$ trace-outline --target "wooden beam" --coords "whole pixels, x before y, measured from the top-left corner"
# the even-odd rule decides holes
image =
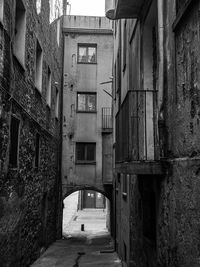
[[[118,173],[130,174],[143,175],[164,175],[166,171],[167,167],[167,163],[166,162],[146,161],[133,161],[135,162],[117,163],[116,162],[115,171]]]

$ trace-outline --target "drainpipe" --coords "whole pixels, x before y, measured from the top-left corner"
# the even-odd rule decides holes
[[[157,0],[158,18],[158,38],[159,62],[158,89],[158,134],[158,143],[160,148],[158,152],[160,156],[160,157],[164,157],[164,138],[163,133],[165,132],[164,119],[164,15],[164,0]]]
[[[165,0],[157,0],[158,12],[158,36],[159,54],[159,68],[158,87],[158,119],[160,120],[164,120],[163,111],[164,89],[164,28],[163,9],[163,1]]]

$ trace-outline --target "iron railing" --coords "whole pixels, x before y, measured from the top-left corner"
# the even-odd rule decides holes
[[[112,111],[110,107],[105,107],[103,108],[102,109],[102,129],[105,130],[112,130],[113,127],[112,122]]]
[[[128,91],[128,92],[121,106],[119,111],[116,116],[116,162],[132,161],[147,160],[157,160],[159,155],[158,137],[158,133],[157,116],[157,91],[149,90],[139,90],[135,91]]]

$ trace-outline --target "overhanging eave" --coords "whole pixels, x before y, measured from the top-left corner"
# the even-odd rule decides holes
[[[110,19],[117,20],[115,19],[132,18],[138,18],[140,14],[142,6],[143,6],[144,2],[144,0],[116,0],[116,2],[117,3],[113,4],[113,0],[106,0],[106,17],[108,17]]]

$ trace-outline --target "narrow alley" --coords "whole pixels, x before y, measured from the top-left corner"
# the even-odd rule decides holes
[[[74,206],[76,194],[72,194],[71,197],[71,205],[68,205],[68,213],[64,214],[63,227],[63,239],[57,241],[51,246],[44,253],[31,267],[85,267],[92,266],[90,267],[101,266],[122,266],[119,258],[114,250],[114,243],[106,227],[106,219],[105,221],[106,211],[102,209],[85,209],[77,211],[74,210]]]
[[[0,267],[104,267],[108,266],[139,267],[200,267],[200,0],[0,0]]]

